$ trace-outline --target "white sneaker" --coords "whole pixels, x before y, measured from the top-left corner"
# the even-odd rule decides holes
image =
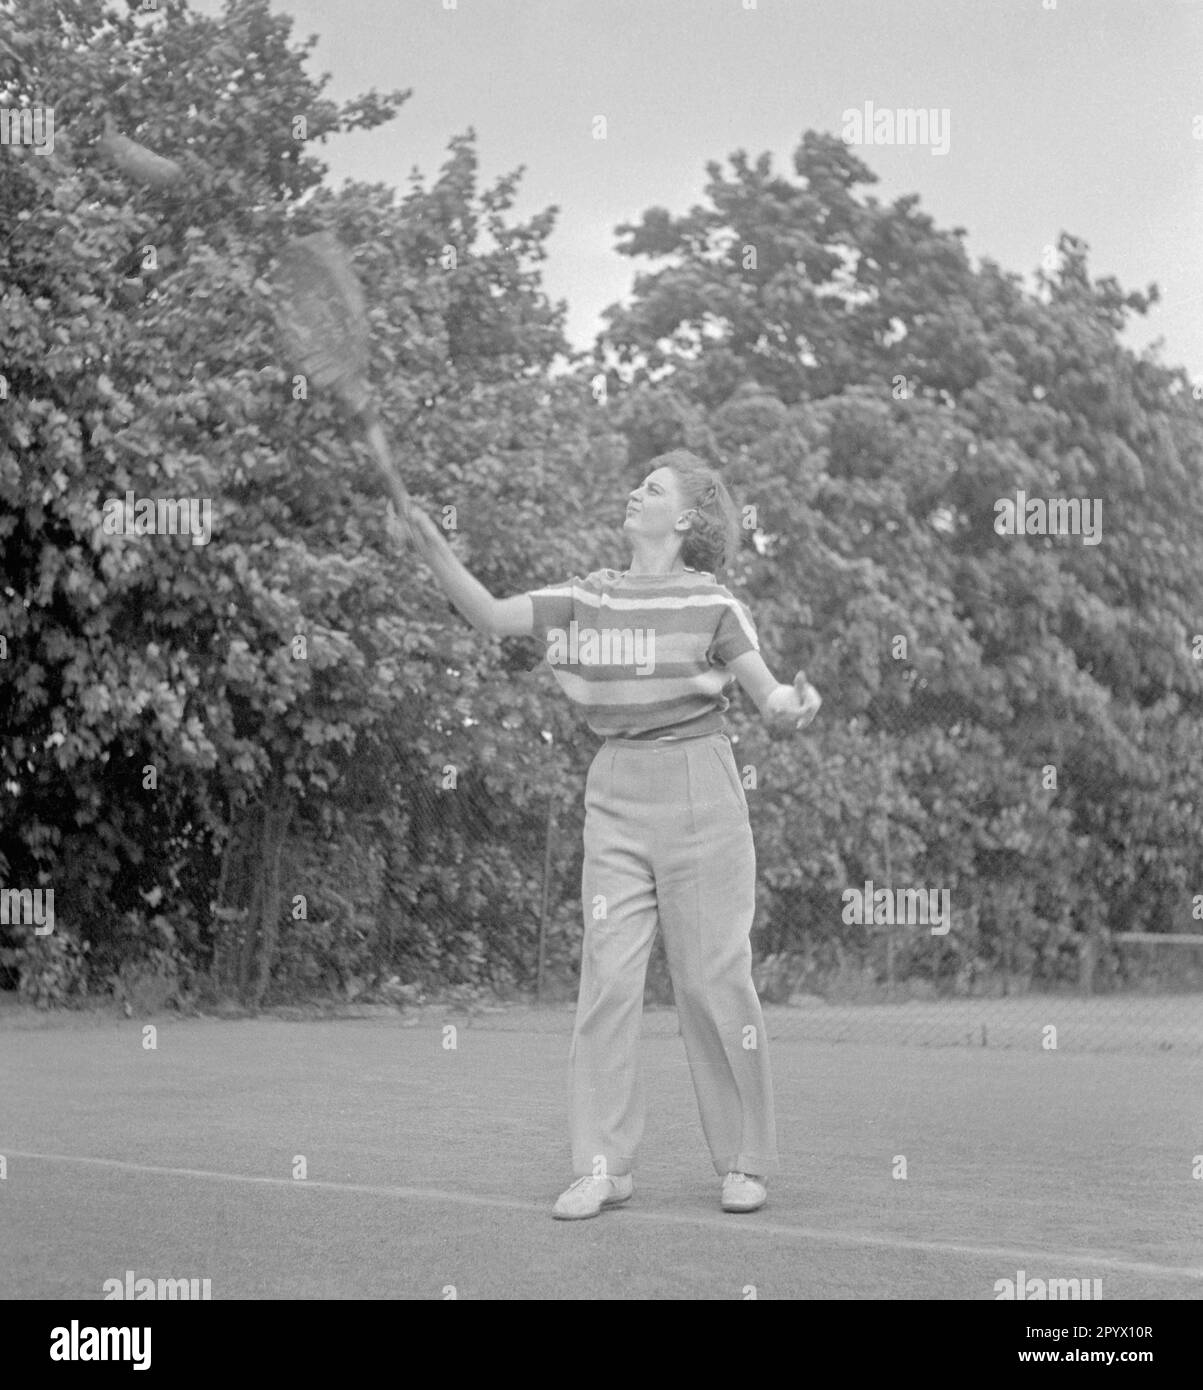
[[[629,1174],[617,1176],[588,1176],[577,1179],[558,1199],[553,1210],[553,1218],[569,1220],[590,1218],[598,1215],[604,1207],[619,1204],[629,1199],[633,1193],[633,1177]]]
[[[724,1211],[739,1213],[752,1212],[763,1206],[767,1199],[767,1191],[763,1182],[757,1176],[731,1171],[724,1176],[722,1187],[721,1206]]]

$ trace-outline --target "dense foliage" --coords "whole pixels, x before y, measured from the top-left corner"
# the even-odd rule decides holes
[[[259,0],[238,0],[215,22],[169,2],[146,14],[92,0],[22,0],[0,46],[0,105],[53,105],[55,153],[6,147],[1,165],[0,402],[0,885],[55,890],[55,933],[0,926],[0,980],[47,1001],[108,989],[124,1000],[231,994],[252,1002],[315,990],[531,984],[548,856],[547,969],[564,983],[576,968],[581,780],[595,743],[559,697],[533,643],[481,640],[393,537],[366,455],[334,402],[299,392],[270,325],[265,279],[283,235],[330,226],[352,249],[373,313],[375,385],[406,483],[452,531],[464,562],[499,595],[618,561],[623,496],[650,456],[681,443],[717,460],[753,514],[733,584],[752,604],[769,661],[785,680],[802,665],[826,697],[820,721],[797,742],[769,741],[747,707],[734,712],[761,865],[760,951],[793,961],[789,981],[822,980],[852,959],[876,973],[881,935],[841,921],[841,892],[864,881],[951,889],[954,921],[946,937],[903,933],[891,970],[962,990],[994,977],[1052,982],[1074,973],[1082,942],[1118,930],[1187,930],[1202,881],[1203,422],[1184,375],[1119,344],[1124,320],[1154,300],[1089,277],[1085,246],[1066,235],[1034,295],[992,263],[977,265],[907,197],[887,207],[860,192],[874,176],[838,139],[807,133],[791,181],[740,154],[711,170],[706,205],[678,218],[656,208],[619,234],[622,253],[655,260],[586,358],[572,355],[539,276],[556,209],[514,221],[519,171],[480,188],[472,131],[453,138],[437,179],[328,189],[316,146],[402,114],[407,93],[369,94],[340,108],[325,99],[284,19]],[[1102,537],[997,535],[995,502],[1016,494],[1101,500]],[[103,505],[126,496],[211,499],[211,538],[108,534]],[[133,184],[96,148],[106,113],[124,133],[177,160],[188,177],[173,189]]]

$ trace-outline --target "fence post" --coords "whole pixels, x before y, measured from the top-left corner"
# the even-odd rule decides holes
[[[1092,995],[1094,991],[1094,979],[1096,964],[1096,939],[1093,931],[1089,930],[1084,934],[1079,947],[1079,992],[1085,995]]]
[[[886,944],[887,988],[887,999],[892,1003],[896,997],[895,958],[895,929],[887,927]],[[883,798],[883,813],[885,862],[887,887],[892,894],[894,890],[892,871],[890,836],[890,817],[888,805]]]
[[[539,924],[536,983],[536,1003],[542,1005],[543,999],[545,955],[547,920],[549,908],[552,853],[554,830],[554,811],[555,801],[554,792],[549,791],[545,839],[545,850],[541,904]]]

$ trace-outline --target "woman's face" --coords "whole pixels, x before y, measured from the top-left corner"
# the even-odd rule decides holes
[[[650,540],[664,539],[674,532],[677,522],[689,507],[680,490],[676,476],[669,467],[661,467],[649,474],[640,486],[632,490],[629,497],[623,528],[626,534]]]

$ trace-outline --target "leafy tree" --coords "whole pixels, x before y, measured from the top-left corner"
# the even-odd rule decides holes
[[[756,804],[767,947],[812,954],[826,940],[873,954],[864,929],[842,924],[839,893],[864,882],[950,887],[955,929],[940,943],[911,938],[903,966],[957,988],[994,969],[1025,978],[1060,979],[1088,933],[1181,925],[1203,825],[1198,800],[1186,796],[1182,760],[1194,768],[1203,688],[1189,641],[1203,606],[1203,426],[1183,373],[1124,349],[1118,336],[1130,314],[1144,313],[1158,298],[1089,278],[1085,244],[1065,234],[1033,294],[991,262],[971,266],[959,230],[939,230],[910,195],[887,205],[857,192],[876,176],[836,138],[808,131],[794,156],[795,182],[773,172],[769,155],[708,164],[707,203],[677,218],[658,207],[619,229],[621,253],[658,263],[637,277],[631,302],[611,308],[594,359],[609,376],[615,418],[633,444],[699,448],[720,462],[755,512],[739,575],[774,660],[785,673],[803,666],[827,698],[809,744],[769,748],[753,726],[738,726],[744,755],[763,776]],[[998,535],[995,503],[1022,490],[1030,496],[1099,499],[1103,537]]]
[[[23,8],[19,67],[6,71],[6,101],[55,101],[56,155],[26,154],[2,167],[0,205],[14,233],[7,246],[2,299],[8,403],[0,437],[0,532],[4,545],[4,825],[5,881],[55,887],[61,924],[94,945],[97,971],[115,970],[140,948],[124,924],[159,907],[180,952],[211,969],[216,989],[264,1000],[281,952],[292,962],[324,934],[338,960],[380,933],[432,969],[489,952],[492,917],[512,918],[497,951],[527,952],[530,845],[563,758],[532,770],[528,739],[550,724],[535,693],[507,678],[512,662],[450,615],[387,533],[379,489],[333,403],[297,392],[270,325],[263,278],[284,235],[331,225],[352,248],[372,306],[376,380],[404,474],[420,498],[458,503],[466,555],[499,588],[559,577],[532,569],[528,537],[577,512],[611,458],[584,430],[586,396],[546,377],[563,344],[563,307],[546,303],[536,269],[553,211],[518,226],[508,220],[517,174],[478,194],[472,133],[457,139],[434,186],[415,185],[399,204],[387,188],[323,189],[313,142],[390,118],[407,94],[370,95],[339,108],[325,101],[283,19],[256,0],[231,5],[218,23],[171,4],[150,17],[116,14],[98,2]],[[103,499],[127,493],[212,499],[213,538],[199,547],[182,538],[109,536],[99,524]],[[184,193],[130,185],[95,149],[106,111],[123,130],[187,169]],[[506,867],[497,907],[473,836],[490,819]],[[462,793],[436,812],[435,775],[449,762],[460,766]],[[570,531],[546,549],[568,557]]]
[[[739,760],[754,770],[764,944],[819,976],[853,962],[884,970],[882,941],[842,922],[840,894],[865,879],[951,888],[955,927],[946,939],[911,938],[890,956],[895,975],[969,989],[991,974],[1053,982],[1071,972],[1082,940],[1118,927],[1180,925],[1197,885],[1200,668],[1201,418],[1181,373],[1120,346],[1122,324],[1156,300],[1089,277],[1085,245],[1066,235],[1033,294],[990,262],[971,266],[958,231],[940,231],[909,196],[886,207],[858,192],[874,175],[836,139],[807,133],[788,180],[742,154],[710,169],[709,206],[620,229],[621,251],[661,262],[611,314],[592,361],[575,359],[539,276],[556,210],[511,220],[521,169],[480,188],[473,131],[455,137],[434,180],[328,189],[316,145],[396,116],[408,93],[369,94],[337,107],[265,0],[234,0],[217,22],[170,3],[147,15],[91,0],[34,0],[5,10],[0,105],[54,103],[54,155],[9,148],[0,171],[3,408],[0,412],[0,720],[0,882],[55,888],[61,935],[52,950],[9,932],[6,959],[44,1000],[106,979],[119,996],[196,977],[251,1002],[321,987],[352,994],[386,981],[529,984],[546,850],[551,849],[550,968],[569,971],[579,927],[580,779],[593,748],[528,642],[484,642],[439,596],[429,574],[391,537],[379,485],[343,414],[281,361],[264,281],[283,237],[331,227],[351,249],[372,310],[373,381],[407,486],[446,524],[463,559],[498,594],[614,563],[623,495],[645,460],[680,443],[717,459],[755,510],[736,573],[779,671],[805,666],[827,700],[812,737],[769,745],[757,721],[736,718]],[[995,502],[1016,492],[1101,499],[1103,542],[996,534]],[[110,535],[101,509],[126,496],[211,499],[211,538]],[[136,184],[105,154],[106,122],[181,166],[177,183]]]

